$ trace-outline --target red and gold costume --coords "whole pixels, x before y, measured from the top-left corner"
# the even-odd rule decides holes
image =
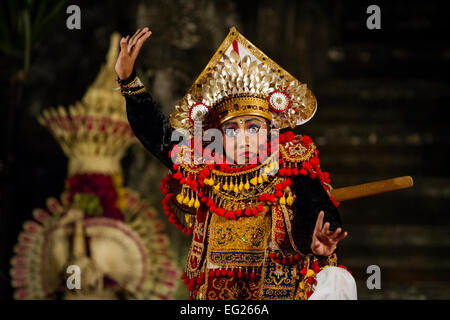
[[[329,174],[321,170],[317,148],[310,137],[287,131],[279,135],[278,144],[270,144],[267,158],[257,164],[235,165],[193,160],[205,149],[194,149],[195,143],[180,147],[170,139],[174,130],[179,129],[192,133],[199,120],[203,130],[214,128],[234,117],[246,115],[257,115],[269,121],[272,128],[283,129],[303,124],[313,117],[317,107],[316,99],[307,87],[279,66],[233,28],[203,71],[167,119],[161,112],[134,72],[128,79],[119,80],[123,94],[126,98],[128,117],[132,128],[139,140],[171,170],[160,187],[165,195],[163,202],[164,209],[170,220],[182,231],[193,237],[183,278],[192,299],[307,299],[313,292],[316,274],[328,266],[338,266],[335,252],[329,256],[315,256],[310,248],[312,232],[319,212],[324,210],[325,220],[331,223],[331,230],[342,227],[336,203],[330,194],[331,188]]]

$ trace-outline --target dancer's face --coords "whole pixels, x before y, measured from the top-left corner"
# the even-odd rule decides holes
[[[224,139],[224,147],[226,155],[228,159],[234,159],[233,163],[243,164],[256,163],[257,157],[267,145],[268,124],[265,118],[258,116],[249,115],[247,116],[241,116],[233,118],[225,122],[221,127]],[[254,158],[253,162],[250,160]]]

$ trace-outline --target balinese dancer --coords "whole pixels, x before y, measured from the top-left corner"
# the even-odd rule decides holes
[[[356,299],[356,284],[351,274],[343,265],[338,265],[336,251],[338,242],[346,237],[337,208],[339,203],[332,198],[329,174],[321,170],[317,148],[310,137],[287,131],[275,135],[278,130],[303,124],[312,118],[317,108],[315,96],[306,86],[280,67],[232,27],[227,36],[203,71],[176,107],[169,119],[165,117],[134,71],[134,63],[143,44],[151,35],[149,28],[137,29],[136,34],[121,39],[121,51],[116,66],[121,92],[126,98],[128,119],[135,134],[144,146],[169,168],[169,174],[162,181],[161,189],[165,195],[163,206],[170,220],[182,231],[193,236],[184,273],[182,277],[190,293],[190,299]],[[185,138],[184,143],[174,138],[181,129]],[[209,148],[213,141],[223,147]]]

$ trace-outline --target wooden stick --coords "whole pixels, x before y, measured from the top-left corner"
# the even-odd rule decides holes
[[[392,191],[397,190],[408,188],[413,186],[413,180],[411,176],[404,176],[390,179],[382,180],[368,183],[345,187],[334,189],[330,192],[332,197],[337,201],[342,201],[354,199],[373,195]]]

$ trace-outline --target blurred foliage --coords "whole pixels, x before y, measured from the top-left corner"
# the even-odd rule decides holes
[[[22,70],[24,78],[29,71],[32,55],[32,51],[39,45],[41,40],[48,35],[52,25],[56,20],[63,9],[67,5],[67,0],[58,0],[54,1],[50,0],[5,0],[1,2],[0,17],[0,51],[7,56],[23,60]]]

